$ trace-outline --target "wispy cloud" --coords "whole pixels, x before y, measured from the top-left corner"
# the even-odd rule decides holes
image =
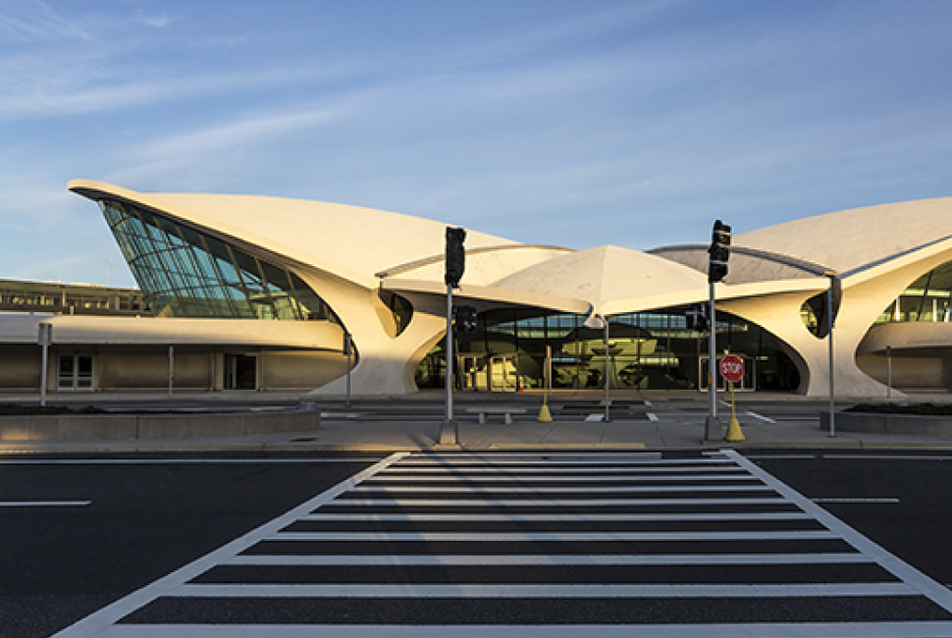
[[[0,40],[23,42],[38,42],[61,39],[90,39],[89,33],[80,26],[64,17],[46,4],[38,0],[13,0],[0,10]]]
[[[310,129],[325,126],[341,117],[341,113],[330,109],[313,108],[290,111],[276,114],[255,115],[233,120],[214,126],[208,126],[175,135],[140,141],[123,152],[123,168],[110,174],[106,179],[120,183],[137,183],[145,178],[160,181],[177,172],[185,174],[204,171],[208,178],[199,180],[206,184],[216,175],[235,168],[233,163],[246,153],[254,156],[257,146],[272,147],[293,134],[299,134]]]

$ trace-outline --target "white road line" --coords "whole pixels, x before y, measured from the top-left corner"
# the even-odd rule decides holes
[[[534,462],[549,462],[544,459],[560,459],[561,464],[570,464],[574,462],[591,462],[584,460],[589,458],[593,462],[601,462],[607,460],[622,460],[668,462],[662,459],[662,453],[641,451],[635,452],[588,452],[584,451],[572,452],[514,452],[493,451],[489,452],[464,452],[449,454],[436,454],[429,452],[414,452],[400,463],[400,464],[427,463],[444,464],[459,461],[480,461],[516,459],[517,460],[530,459]]]
[[[727,449],[724,453],[746,468],[807,513],[812,515],[818,522],[836,534],[859,551],[875,559],[878,564],[898,578],[921,593],[946,610],[952,613],[952,592],[910,565],[901,560],[844,523],[821,507],[791,488],[733,450]]]
[[[598,422],[604,420],[604,413],[592,413],[585,417],[585,422]]]
[[[549,476],[535,477],[521,475],[517,476],[493,475],[473,477],[462,475],[452,477],[427,475],[418,476],[412,475],[407,476],[390,473],[381,473],[365,482],[365,484],[401,481],[416,483],[458,481],[462,483],[479,482],[508,482],[515,483],[544,482],[548,483],[571,482],[636,482],[659,481],[669,482],[688,481],[740,481],[755,482],[759,480],[747,473],[736,471],[732,473],[680,475],[650,475],[640,474],[628,476],[615,474],[607,475],[589,475]]]
[[[169,458],[165,459],[149,458],[127,459],[8,459],[0,460],[0,465],[155,465],[178,464],[195,464],[199,465],[212,464],[310,464],[347,462],[345,463],[375,462],[379,461],[380,457],[359,458],[355,457],[343,458],[324,458],[317,457],[313,458],[214,458]]]
[[[657,422],[660,420],[659,419],[658,415],[653,412],[646,412],[645,414],[649,421],[653,422]]]
[[[510,493],[530,494],[539,493],[658,493],[681,492],[730,492],[771,491],[773,489],[761,483],[747,485],[681,485],[595,486],[591,485],[577,486],[573,485],[565,486],[511,486],[447,485],[428,485],[424,486],[406,485],[361,486],[354,489],[351,493],[395,493],[399,492],[420,493],[466,493],[471,494]]]
[[[322,509],[301,519],[305,521],[375,521],[386,522],[409,521],[453,521],[468,522],[491,521],[540,521],[553,522],[562,521],[579,522],[602,521],[634,522],[657,521],[748,521],[779,520],[813,520],[809,515],[799,511],[779,512],[748,512],[685,513],[631,514],[610,514],[588,513],[564,514],[528,514],[524,513],[502,514],[446,514],[412,513],[383,514],[379,513],[353,514],[346,513],[342,514],[329,513]]]
[[[645,532],[523,532],[501,533],[434,532],[278,532],[268,537],[270,541],[367,542],[608,542],[624,541],[629,542],[700,541],[781,540],[824,540],[838,538],[835,534],[826,530],[788,530],[750,531],[739,531]]]
[[[869,455],[834,454],[822,454],[823,460],[887,460],[910,461],[952,461],[952,455],[945,455],[943,456],[937,455]]]
[[[897,504],[901,501],[897,498],[854,498],[845,497],[841,498],[816,498],[810,499],[815,503],[849,503],[872,504]]]
[[[776,459],[783,460],[813,460],[819,457],[815,454],[778,454],[774,455],[768,454],[762,454],[760,455],[745,455],[746,458],[752,460],[772,460]]]
[[[633,466],[619,467],[569,467],[560,469],[548,467],[501,466],[460,469],[456,467],[438,468],[410,468],[400,465],[384,474],[388,475],[401,474],[416,475],[438,474],[442,477],[451,476],[465,476],[487,474],[497,474],[501,475],[516,474],[537,474],[544,478],[550,474],[555,474],[614,473],[638,475],[690,472],[737,472],[741,469],[732,465],[707,467],[703,466],[685,467],[654,467],[638,468]],[[712,460],[707,463],[716,463]]]
[[[86,506],[91,504],[92,500],[76,500],[74,501],[10,501],[0,502],[0,507],[14,508],[19,507],[57,507]]]
[[[768,423],[776,423],[775,419],[761,415],[757,413],[750,411],[746,411],[745,413],[750,416]]]
[[[619,458],[607,455],[602,457],[580,460],[574,455],[575,460],[543,459],[522,460],[518,459],[495,459],[491,462],[487,461],[462,459],[458,460],[449,459],[444,464],[428,460],[424,462],[418,456],[411,461],[400,463],[395,470],[400,471],[417,471],[421,472],[432,471],[503,471],[524,468],[523,471],[552,472],[603,471],[638,471],[643,468],[650,471],[676,471],[679,467],[683,469],[704,465],[717,465],[727,462],[722,459],[703,458],[666,460],[648,458],[638,459]],[[558,461],[557,467],[553,467],[553,460]],[[596,466],[623,466],[601,468]],[[590,466],[580,468],[573,466]]]
[[[688,584],[682,585],[648,584],[539,585],[529,584],[418,584],[414,583],[386,584],[348,584],[344,583],[322,584],[188,584],[167,593],[168,597],[287,598],[315,597],[321,598],[524,598],[737,598],[903,596],[915,596],[919,593],[904,583],[885,582],[881,583],[794,584]]]
[[[819,564],[866,564],[874,562],[860,553],[816,553],[812,554],[690,554],[582,555],[340,555],[241,555],[225,561],[223,565],[252,566],[452,566],[508,566],[531,565],[594,566],[719,565],[782,565]]]
[[[185,625],[116,625],[102,634],[100,638],[179,638],[183,636],[206,638],[408,638],[498,638],[502,636],[514,638],[577,638],[581,636],[607,638],[748,638],[768,635],[772,638],[867,638],[875,637],[914,638],[952,636],[952,622],[940,621],[905,622],[879,622],[787,623],[778,624],[756,623],[733,625],[724,624],[610,625],[396,625]]]
[[[332,500],[370,476],[403,458],[407,453],[396,453],[379,462],[252,531],[133,593],[128,595],[90,615],[57,633],[52,638],[85,638],[98,634],[128,614],[148,604],[216,565],[240,553],[326,503]]]
[[[666,506],[705,505],[755,505],[790,504],[783,497],[766,497],[764,498],[694,498],[672,499],[663,498],[651,499],[579,499],[567,500],[499,499],[489,500],[469,499],[465,500],[447,499],[380,498],[376,499],[340,499],[326,505],[326,507],[343,506],[357,506],[366,507],[389,506],[410,507],[425,506],[510,507],[555,507],[564,508],[618,506],[646,506],[657,505]]]

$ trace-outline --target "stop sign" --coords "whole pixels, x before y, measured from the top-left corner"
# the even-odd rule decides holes
[[[742,359],[736,355],[728,354],[721,359],[719,365],[721,375],[728,381],[732,383],[737,383],[743,378],[744,370],[744,365]]]

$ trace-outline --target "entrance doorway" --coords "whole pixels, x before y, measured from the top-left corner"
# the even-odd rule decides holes
[[[517,359],[516,355],[496,355],[491,357],[490,364],[490,389],[493,391],[516,391],[518,384]]]
[[[224,354],[224,369],[223,390],[257,390],[256,376],[257,360],[255,355],[233,354]]]
[[[93,356],[86,354],[65,354],[59,356],[59,361],[57,377],[57,389],[63,391],[74,391],[79,390],[90,391],[94,389],[93,368]]]

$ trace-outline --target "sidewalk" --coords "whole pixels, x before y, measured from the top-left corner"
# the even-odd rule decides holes
[[[357,451],[376,452],[461,449],[471,451],[565,449],[636,451],[681,451],[726,448],[896,450],[952,450],[952,438],[933,436],[903,436],[841,431],[834,437],[819,429],[818,412],[825,407],[823,401],[786,396],[780,399],[762,394],[739,396],[737,410],[745,438],[744,442],[703,441],[706,402],[695,393],[688,395],[642,393],[616,399],[619,403],[647,401],[660,416],[658,421],[646,420],[641,416],[613,416],[613,422],[585,421],[586,413],[566,417],[553,410],[556,421],[541,423],[535,420],[542,398],[523,393],[518,395],[459,397],[456,412],[460,446],[439,446],[443,403],[434,396],[397,401],[384,417],[378,402],[362,401],[346,409],[341,401],[323,401],[316,407],[323,413],[320,430],[214,439],[138,439],[99,441],[0,441],[0,454],[179,452],[298,452]],[[500,416],[491,416],[489,422],[481,425],[465,408],[476,403],[508,403],[525,408],[512,425],[505,425]],[[765,402],[790,401],[788,420],[755,418],[747,408]],[[549,405],[564,405],[578,400],[595,403],[595,395],[553,397]],[[676,403],[684,413],[679,417],[674,409],[666,411],[665,402]],[[721,407],[720,418],[725,427],[731,412]],[[952,397],[945,395],[937,398],[948,402]],[[596,412],[602,408],[594,407],[588,412]]]

